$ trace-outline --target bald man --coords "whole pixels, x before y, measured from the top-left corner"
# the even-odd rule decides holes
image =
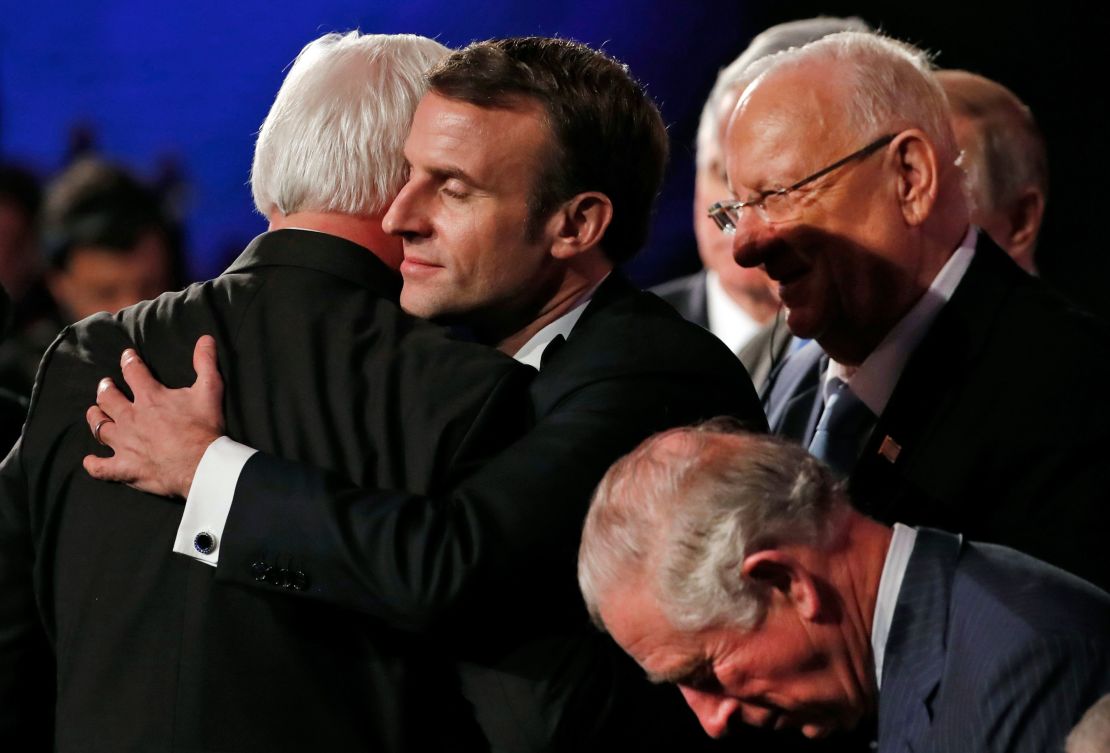
[[[1045,142],[1029,108],[1008,88],[982,76],[962,70],[943,70],[935,74],[950,102],[952,126],[962,155],[961,164],[967,174],[973,223],[981,228],[1024,269],[1031,274],[1037,274],[1035,259],[1036,243],[1043,219],[1048,192],[1048,169]]]

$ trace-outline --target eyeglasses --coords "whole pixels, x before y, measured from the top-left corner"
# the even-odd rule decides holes
[[[773,224],[787,222],[797,219],[799,206],[791,197],[792,193],[842,167],[853,161],[865,158],[893,141],[897,134],[888,134],[876,140],[847,156],[785,188],[778,188],[761,192],[757,198],[748,201],[728,200],[714,203],[708,209],[708,214],[723,232],[730,234],[735,232],[742,211],[746,208],[753,208],[764,221]]]

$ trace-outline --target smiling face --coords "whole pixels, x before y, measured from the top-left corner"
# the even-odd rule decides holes
[[[806,620],[786,604],[772,604],[762,622],[754,628],[723,627],[694,632],[680,631],[670,623],[647,588],[625,587],[603,601],[600,611],[604,624],[616,642],[642,666],[652,681],[676,683],[708,735],[715,738],[725,735],[731,726],[740,723],[772,729],[797,729],[810,738],[823,737],[836,730],[853,728],[867,711],[867,702],[830,629]]]
[[[402,306],[416,316],[459,318],[496,336],[514,331],[537,317],[550,298],[549,291],[558,284],[558,267],[551,255],[551,229],[532,222],[529,202],[552,144],[540,105],[524,102],[512,109],[480,107],[429,92],[418,106],[404,152],[410,167],[409,178],[382,221],[386,231],[402,236],[404,248]]]
[[[924,270],[920,251],[911,235],[899,202],[898,140],[875,153],[846,165],[790,195],[799,210],[796,220],[772,225],[750,210],[743,211],[732,246],[736,262],[746,267],[762,266],[778,287],[789,327],[796,336],[817,339],[834,357],[846,363],[859,363],[922,294],[937,270]],[[726,135],[726,169],[732,193],[741,200],[751,200],[762,192],[788,186],[855,151],[883,133],[856,133],[838,103],[850,96],[837,71],[805,64],[758,79],[742,96]]]

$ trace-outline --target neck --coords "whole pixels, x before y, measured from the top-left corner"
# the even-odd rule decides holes
[[[840,544],[835,550],[840,554],[836,568],[839,590],[843,600],[846,647],[851,657],[854,679],[867,702],[869,714],[876,710],[877,689],[874,678],[874,658],[871,643],[871,634],[880,581],[893,534],[893,530],[847,508]]]
[[[366,248],[394,271],[399,269],[403,256],[400,239],[385,232],[381,224],[381,214],[370,216],[352,215],[329,212],[296,212],[286,215],[274,210],[269,217],[269,231],[294,228],[316,231],[339,237]]]
[[[496,342],[499,350],[511,356],[520,350],[535,334],[573,309],[581,300],[584,295],[601,282],[612,269],[612,264],[599,252],[583,254],[565,262],[554,261],[561,269],[553,278],[539,305],[531,307],[532,314],[525,313],[505,319],[500,331],[507,334],[496,334],[496,324],[491,327],[476,327],[480,339],[485,342]]]

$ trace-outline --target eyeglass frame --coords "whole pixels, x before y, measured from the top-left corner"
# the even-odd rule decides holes
[[[762,210],[761,215],[765,221],[770,221],[765,214],[764,202],[771,196],[783,196],[793,192],[831,173],[855,160],[865,158],[890,143],[897,137],[898,132],[885,135],[843,158],[794,183],[788,187],[762,191],[758,198],[747,201],[735,200],[724,200],[716,202],[707,209],[707,213],[724,233],[733,234],[736,230],[736,221],[729,215],[730,211],[735,214],[737,219],[744,208],[753,207],[758,211]]]

